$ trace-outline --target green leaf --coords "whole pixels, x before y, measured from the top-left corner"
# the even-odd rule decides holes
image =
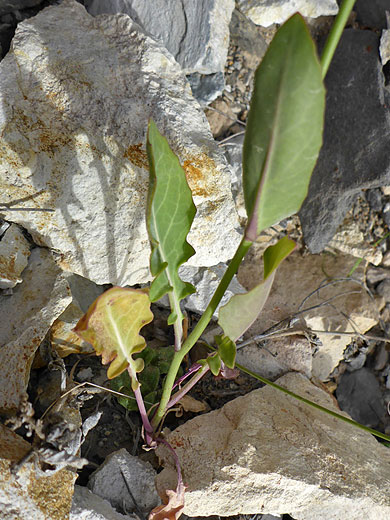
[[[228,303],[220,308],[218,322],[224,332],[232,341],[236,341],[249,328],[259,315],[265,304],[271,289],[275,275],[276,269],[285,258],[292,252],[296,244],[285,236],[276,245],[268,247],[264,254],[264,279],[251,290],[244,294],[238,294],[233,296]]]
[[[214,376],[218,376],[219,373],[221,369],[221,359],[218,353],[213,353],[206,358],[206,362],[207,362],[210,368],[210,370]]]
[[[152,251],[150,261],[151,274],[155,277],[150,289],[150,295],[151,301],[155,301],[168,293],[172,311],[167,323],[182,322],[183,317],[179,301],[195,291],[194,287],[189,283],[183,282],[178,275],[178,268],[196,253],[193,247],[187,242],[186,238],[191,227],[196,211],[192,198],[191,191],[187,183],[185,173],[176,155],[172,152],[166,139],[159,132],[154,122],[150,120],[148,129],[147,146],[147,152],[149,161],[150,181],[147,210],[147,225]]]
[[[311,175],[321,147],[325,99],[325,91],[322,80],[322,74],[315,47],[301,15],[295,14],[277,32],[256,72],[254,90],[247,122],[243,153],[243,183],[245,203],[248,216],[248,222],[245,235],[248,240],[254,241],[264,229],[297,212],[306,196]]]
[[[236,353],[236,346],[234,342],[230,338],[226,336],[215,336],[215,342],[218,347],[218,352],[221,359],[227,367],[233,369],[235,365]]]
[[[152,321],[153,315],[150,309],[150,300],[146,290],[115,287],[105,292],[95,300],[86,313],[79,321],[74,330],[80,337],[91,344],[98,355],[102,355],[102,364],[111,363],[106,376],[111,379],[117,376],[127,369],[131,375],[133,391],[140,386],[136,375],[144,369],[144,362],[142,358],[136,359],[132,356],[142,351],[146,347],[145,339],[138,334],[141,328]]]

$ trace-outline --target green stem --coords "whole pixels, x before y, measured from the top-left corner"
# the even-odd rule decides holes
[[[325,78],[335,51],[344,29],[346,23],[354,5],[355,0],[343,0],[340,6],[339,11],[336,17],[329,34],[324,47],[321,58],[322,77]]]
[[[206,328],[212,317],[225,292],[245,255],[253,243],[243,238],[234,256],[230,262],[211,300],[196,326],[181,347],[180,351],[176,352],[171,364],[164,384],[163,391],[160,403],[151,423],[155,430],[163,419],[176,377],[181,364],[185,356],[194,345]]]
[[[375,436],[383,439],[390,442],[390,436],[382,433],[374,429],[365,426],[351,419],[329,409],[318,404],[282,387],[237,363],[234,365],[240,370],[262,382],[282,392],[291,397],[325,413],[363,430]],[[208,345],[208,348],[212,351],[217,350]]]

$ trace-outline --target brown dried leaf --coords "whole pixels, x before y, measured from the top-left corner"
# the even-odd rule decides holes
[[[160,505],[153,509],[149,515],[148,520],[178,520],[183,512],[184,506],[184,501],[185,487],[183,484],[179,484],[176,491],[171,490],[167,490],[166,494],[168,498],[168,503]]]

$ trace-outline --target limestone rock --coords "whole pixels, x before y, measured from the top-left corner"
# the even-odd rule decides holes
[[[13,224],[5,232],[0,241],[0,289],[11,288],[22,281],[21,274],[24,269],[27,265],[30,252],[30,244],[23,234],[19,227]]]
[[[18,435],[0,423],[0,502],[1,520],[8,520],[31,519],[38,520],[63,520],[68,517],[71,506],[74,482],[77,475],[70,471],[63,469],[48,477],[36,473],[33,462],[26,462],[15,476],[10,470],[11,464],[20,461],[25,454],[31,449],[31,445]]]
[[[72,503],[69,520],[136,520],[139,518],[130,514],[125,516],[115,511],[109,503],[109,502],[92,493],[88,488],[76,485],[74,489],[74,493]]]
[[[267,27],[275,23],[280,24],[284,23],[287,19],[297,12],[299,12],[305,17],[316,18],[320,16],[336,15],[338,11],[338,5],[336,0],[244,0],[238,0],[238,6],[245,15],[256,24]]]
[[[149,280],[149,243],[146,232],[145,213],[148,179],[145,140],[148,119],[152,117],[177,154],[186,172],[197,209],[194,225],[188,239],[198,253],[190,261],[191,266],[210,266],[231,258],[240,240],[237,217],[231,194],[228,167],[209,130],[205,115],[191,94],[190,88],[180,67],[169,53],[141,30],[127,15],[104,15],[94,18],[75,0],[65,0],[60,5],[47,8],[34,17],[18,25],[11,51],[0,65],[0,81],[2,146],[0,153],[0,186],[5,203],[12,203],[12,211],[2,210],[6,219],[22,224],[30,233],[37,244],[53,248],[62,254],[62,267],[101,284],[131,285]],[[32,207],[41,211],[17,211],[18,207]]]
[[[364,270],[363,263],[356,269],[351,280],[344,280],[357,261],[354,257],[340,254],[333,256],[327,254],[302,256],[298,253],[294,253],[282,263],[277,272],[271,293],[259,317],[245,337],[250,337],[262,333],[282,320],[289,319],[298,311],[313,307],[317,307],[301,315],[310,329],[325,331],[334,331],[334,335],[317,333],[322,344],[314,355],[312,365],[312,375],[324,381],[343,358],[343,351],[352,339],[347,335],[337,335],[337,332],[353,331],[353,325],[363,334],[377,323],[379,315],[377,305],[360,285],[364,279]],[[248,289],[252,288],[261,277],[261,263],[255,247],[238,271],[238,281]],[[260,371],[263,357],[270,356],[266,350],[259,351],[258,367]],[[254,363],[255,355],[251,354],[251,362]],[[245,360],[240,361],[245,365]]]
[[[359,228],[358,222],[352,216],[348,216],[344,221],[341,227],[333,237],[329,243],[329,247],[334,248],[346,254],[358,258],[362,258],[367,262],[378,265],[382,262],[383,255],[379,248],[375,248],[371,246],[367,242],[362,231]]]
[[[324,136],[324,143],[311,179],[308,195],[299,213],[305,241],[312,253],[319,253],[333,236],[362,189],[374,188],[390,184],[390,161],[388,151],[390,143],[390,111],[386,96],[385,80],[378,54],[379,39],[375,33],[365,30],[346,29],[337,48],[325,80],[327,91]],[[360,108],[357,114],[356,105]]]
[[[381,60],[383,67],[389,60],[390,62],[390,12],[389,10],[386,14],[387,18],[387,29],[384,29],[382,32],[379,51],[380,51]]]
[[[2,320],[0,331],[0,410],[18,408],[22,398],[26,397],[26,390],[29,378],[31,364],[35,353],[55,319],[60,315],[71,302],[70,290],[65,277],[48,250],[40,248],[35,248],[30,255],[29,263],[23,274],[23,282],[14,289],[12,296],[0,296],[0,313]]]
[[[195,418],[182,425],[166,438],[178,455],[183,472],[183,478],[187,487],[184,513],[190,516],[250,514],[289,514],[297,520],[311,520],[315,518],[385,520],[390,516],[390,451],[369,434],[350,425],[301,403],[269,387],[264,387],[227,403],[223,408]],[[317,403],[337,411],[332,399],[326,392],[311,384],[303,375],[289,374],[278,380],[278,384]],[[165,468],[157,477],[157,484],[160,494],[166,489],[174,489],[176,484],[174,464],[166,448],[159,448],[158,454],[164,458]]]
[[[113,14],[122,13],[128,14],[132,19],[163,44],[181,66],[186,73],[198,72],[204,74],[209,74],[223,71],[227,55],[229,40],[229,24],[234,6],[234,0],[183,0],[179,1],[175,0],[87,0],[85,3],[87,11],[94,15],[105,13]]]
[[[132,494],[137,505],[143,513],[148,513],[160,503],[154,484],[155,476],[155,472],[150,464],[142,461],[138,458],[131,455],[124,448],[115,452],[108,456],[103,464],[91,475],[88,485],[92,492],[104,499],[108,500],[112,506],[121,508],[125,505],[127,511],[131,512],[135,511],[135,506],[132,498],[129,494],[125,479],[130,487]]]

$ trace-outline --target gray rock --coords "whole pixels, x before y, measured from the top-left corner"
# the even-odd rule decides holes
[[[197,73],[187,75],[187,78],[190,84],[192,92],[194,96],[202,106],[206,106],[216,99],[217,97],[221,95],[225,87],[224,72],[217,72],[217,73],[205,75]]]
[[[231,259],[240,240],[237,215],[231,193],[229,169],[210,132],[204,112],[194,98],[181,68],[167,51],[148,36],[127,15],[105,15],[94,18],[76,1],[64,0],[61,5],[47,8],[34,17],[18,25],[11,51],[0,64],[0,81],[2,149],[0,169],[3,202],[20,201],[21,211],[2,209],[8,220],[20,223],[28,230],[37,244],[53,248],[61,254],[61,267],[101,284],[131,285],[149,281],[149,240],[146,232],[145,213],[148,179],[145,139],[148,119],[152,117],[182,162],[198,211],[188,239],[197,252],[188,264],[195,267],[214,265]]]
[[[376,428],[382,421],[386,412],[380,387],[377,379],[373,373],[367,368],[363,368],[353,372],[345,372],[341,377],[336,392],[337,399],[341,409],[349,414],[354,420],[372,428]]]
[[[238,514],[255,514],[260,511],[275,515],[286,513],[299,520],[327,519],[342,520],[388,520],[390,513],[390,450],[378,443],[372,435],[304,404],[268,386],[231,401],[220,409],[197,417],[180,426],[166,438],[180,459],[184,481],[187,486],[184,513],[191,516],[210,516],[214,514],[223,517]],[[339,411],[330,395],[301,375],[290,373],[278,380],[278,384],[325,407]],[[157,477],[157,486],[160,492],[164,489],[174,489],[177,479],[172,457],[166,448],[158,448],[158,455],[164,459],[164,469]]]
[[[138,516],[128,515],[123,515],[114,510],[108,501],[91,492],[88,488],[76,485],[74,489],[74,493],[72,503],[69,520],[138,520]]]
[[[378,212],[382,210],[383,202],[383,196],[382,192],[380,188],[375,188],[377,189],[372,189],[367,191],[366,194],[366,198],[372,211]]]
[[[250,19],[255,23],[267,27],[276,23],[280,24],[285,22],[290,16],[299,11],[303,16],[307,17],[316,18],[320,16],[333,15],[337,14],[338,10],[337,0],[246,0],[245,0],[238,0],[237,4],[241,11]]]
[[[353,9],[357,15],[357,21],[363,25],[375,29],[386,29],[386,10],[390,11],[390,5],[388,0],[357,0],[354,5]]]
[[[226,59],[229,40],[229,24],[234,6],[234,0],[179,0],[87,0],[85,4],[88,11],[94,15],[105,13],[113,14],[122,13],[127,14],[154,37],[160,40],[187,73],[198,72],[204,74],[209,74],[223,71]]]
[[[44,0],[0,0],[0,15],[12,12],[16,10],[30,8],[39,4]]]
[[[378,36],[372,32],[347,29],[344,33],[326,78],[327,94],[324,141],[311,181],[308,195],[302,207],[300,214],[305,242],[312,253],[320,252],[332,237],[358,194],[364,189],[390,184],[390,158],[388,152],[390,144],[389,126],[390,112],[385,103],[385,94],[384,79],[378,55]]]
[[[104,499],[109,501],[113,507],[120,508],[125,507],[127,511],[134,512],[137,508],[143,512],[148,513],[160,503],[155,486],[154,482],[156,474],[151,465],[140,460],[138,457],[131,456],[124,448],[115,452],[108,456],[103,464],[92,474],[89,480],[88,485],[92,492]],[[130,495],[124,479],[126,479],[131,491]]]
[[[389,303],[390,301],[390,279],[386,279],[382,281],[381,281],[376,288],[376,292],[381,296],[382,296],[387,303]]]

